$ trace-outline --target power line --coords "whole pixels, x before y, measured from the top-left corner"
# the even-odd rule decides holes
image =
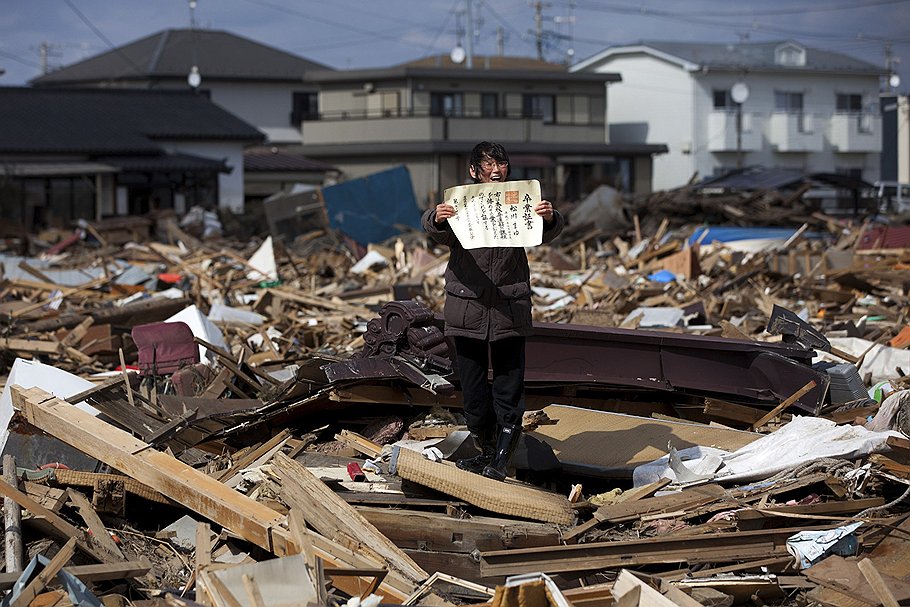
[[[15,54],[2,50],[0,50],[0,56],[5,57],[8,59],[15,61],[29,67],[41,68],[41,65],[39,63],[32,60],[29,60]]]
[[[323,18],[310,12],[305,12],[263,0],[246,0],[247,2],[289,14],[304,17],[310,21],[314,21],[342,29],[366,35],[373,39],[379,38],[397,42],[401,42],[401,38],[393,33],[385,33],[372,29],[366,29],[353,26],[348,23],[342,23]]]
[[[115,47],[113,43],[78,9],[71,0],[63,0],[70,8],[109,48],[113,50],[139,75],[145,73],[131,61],[119,48]]]
[[[794,7],[783,9],[777,9],[733,11],[711,11],[713,16],[724,17],[760,17],[829,12],[845,10],[854,10],[890,4],[902,4],[910,2],[910,0],[869,0],[860,5],[856,3],[819,7]],[[588,4],[582,0],[580,4],[575,4],[579,8],[600,12],[635,14],[646,16],[650,15],[672,17],[677,18],[702,14],[704,11],[692,12],[670,11],[644,7],[637,3],[633,6],[613,5],[607,5],[600,2]]]

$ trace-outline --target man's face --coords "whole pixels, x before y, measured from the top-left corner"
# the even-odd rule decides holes
[[[504,181],[508,175],[509,163],[506,161],[497,161],[487,156],[479,162],[479,174],[475,167],[471,167],[471,173],[472,177],[482,183],[499,182]]]

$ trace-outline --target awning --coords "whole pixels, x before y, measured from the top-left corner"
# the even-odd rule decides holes
[[[2,168],[4,175],[15,177],[37,177],[82,175],[116,173],[119,169],[106,163],[96,162],[33,162],[31,163],[3,163]]]
[[[173,171],[186,172],[220,172],[229,173],[232,169],[227,166],[224,160],[218,160],[186,154],[169,154],[158,156],[113,156],[96,159],[99,161],[117,167],[120,171],[143,172],[169,172]]]

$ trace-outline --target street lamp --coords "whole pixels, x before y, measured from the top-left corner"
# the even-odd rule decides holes
[[[730,93],[732,101],[736,104],[736,140],[737,162],[737,169],[743,169],[742,154],[742,104],[749,98],[749,88],[744,82],[740,81],[732,85]]]

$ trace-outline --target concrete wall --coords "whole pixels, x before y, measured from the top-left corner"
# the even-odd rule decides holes
[[[668,153],[655,156],[653,165],[654,177],[653,187],[658,191],[688,182],[695,167],[690,152],[693,146],[692,135],[694,118],[692,83],[687,73],[676,65],[641,54],[631,54],[613,58],[595,69],[599,72],[618,72],[622,77],[622,82],[609,85],[609,139],[611,143],[634,143],[667,144]]]
[[[293,106],[293,93],[307,91],[307,87],[300,85],[276,83],[214,83],[210,85],[203,80],[202,88],[210,91],[212,101],[265,133],[270,141],[276,143],[298,143],[300,138],[299,125],[293,125],[290,119]]]

